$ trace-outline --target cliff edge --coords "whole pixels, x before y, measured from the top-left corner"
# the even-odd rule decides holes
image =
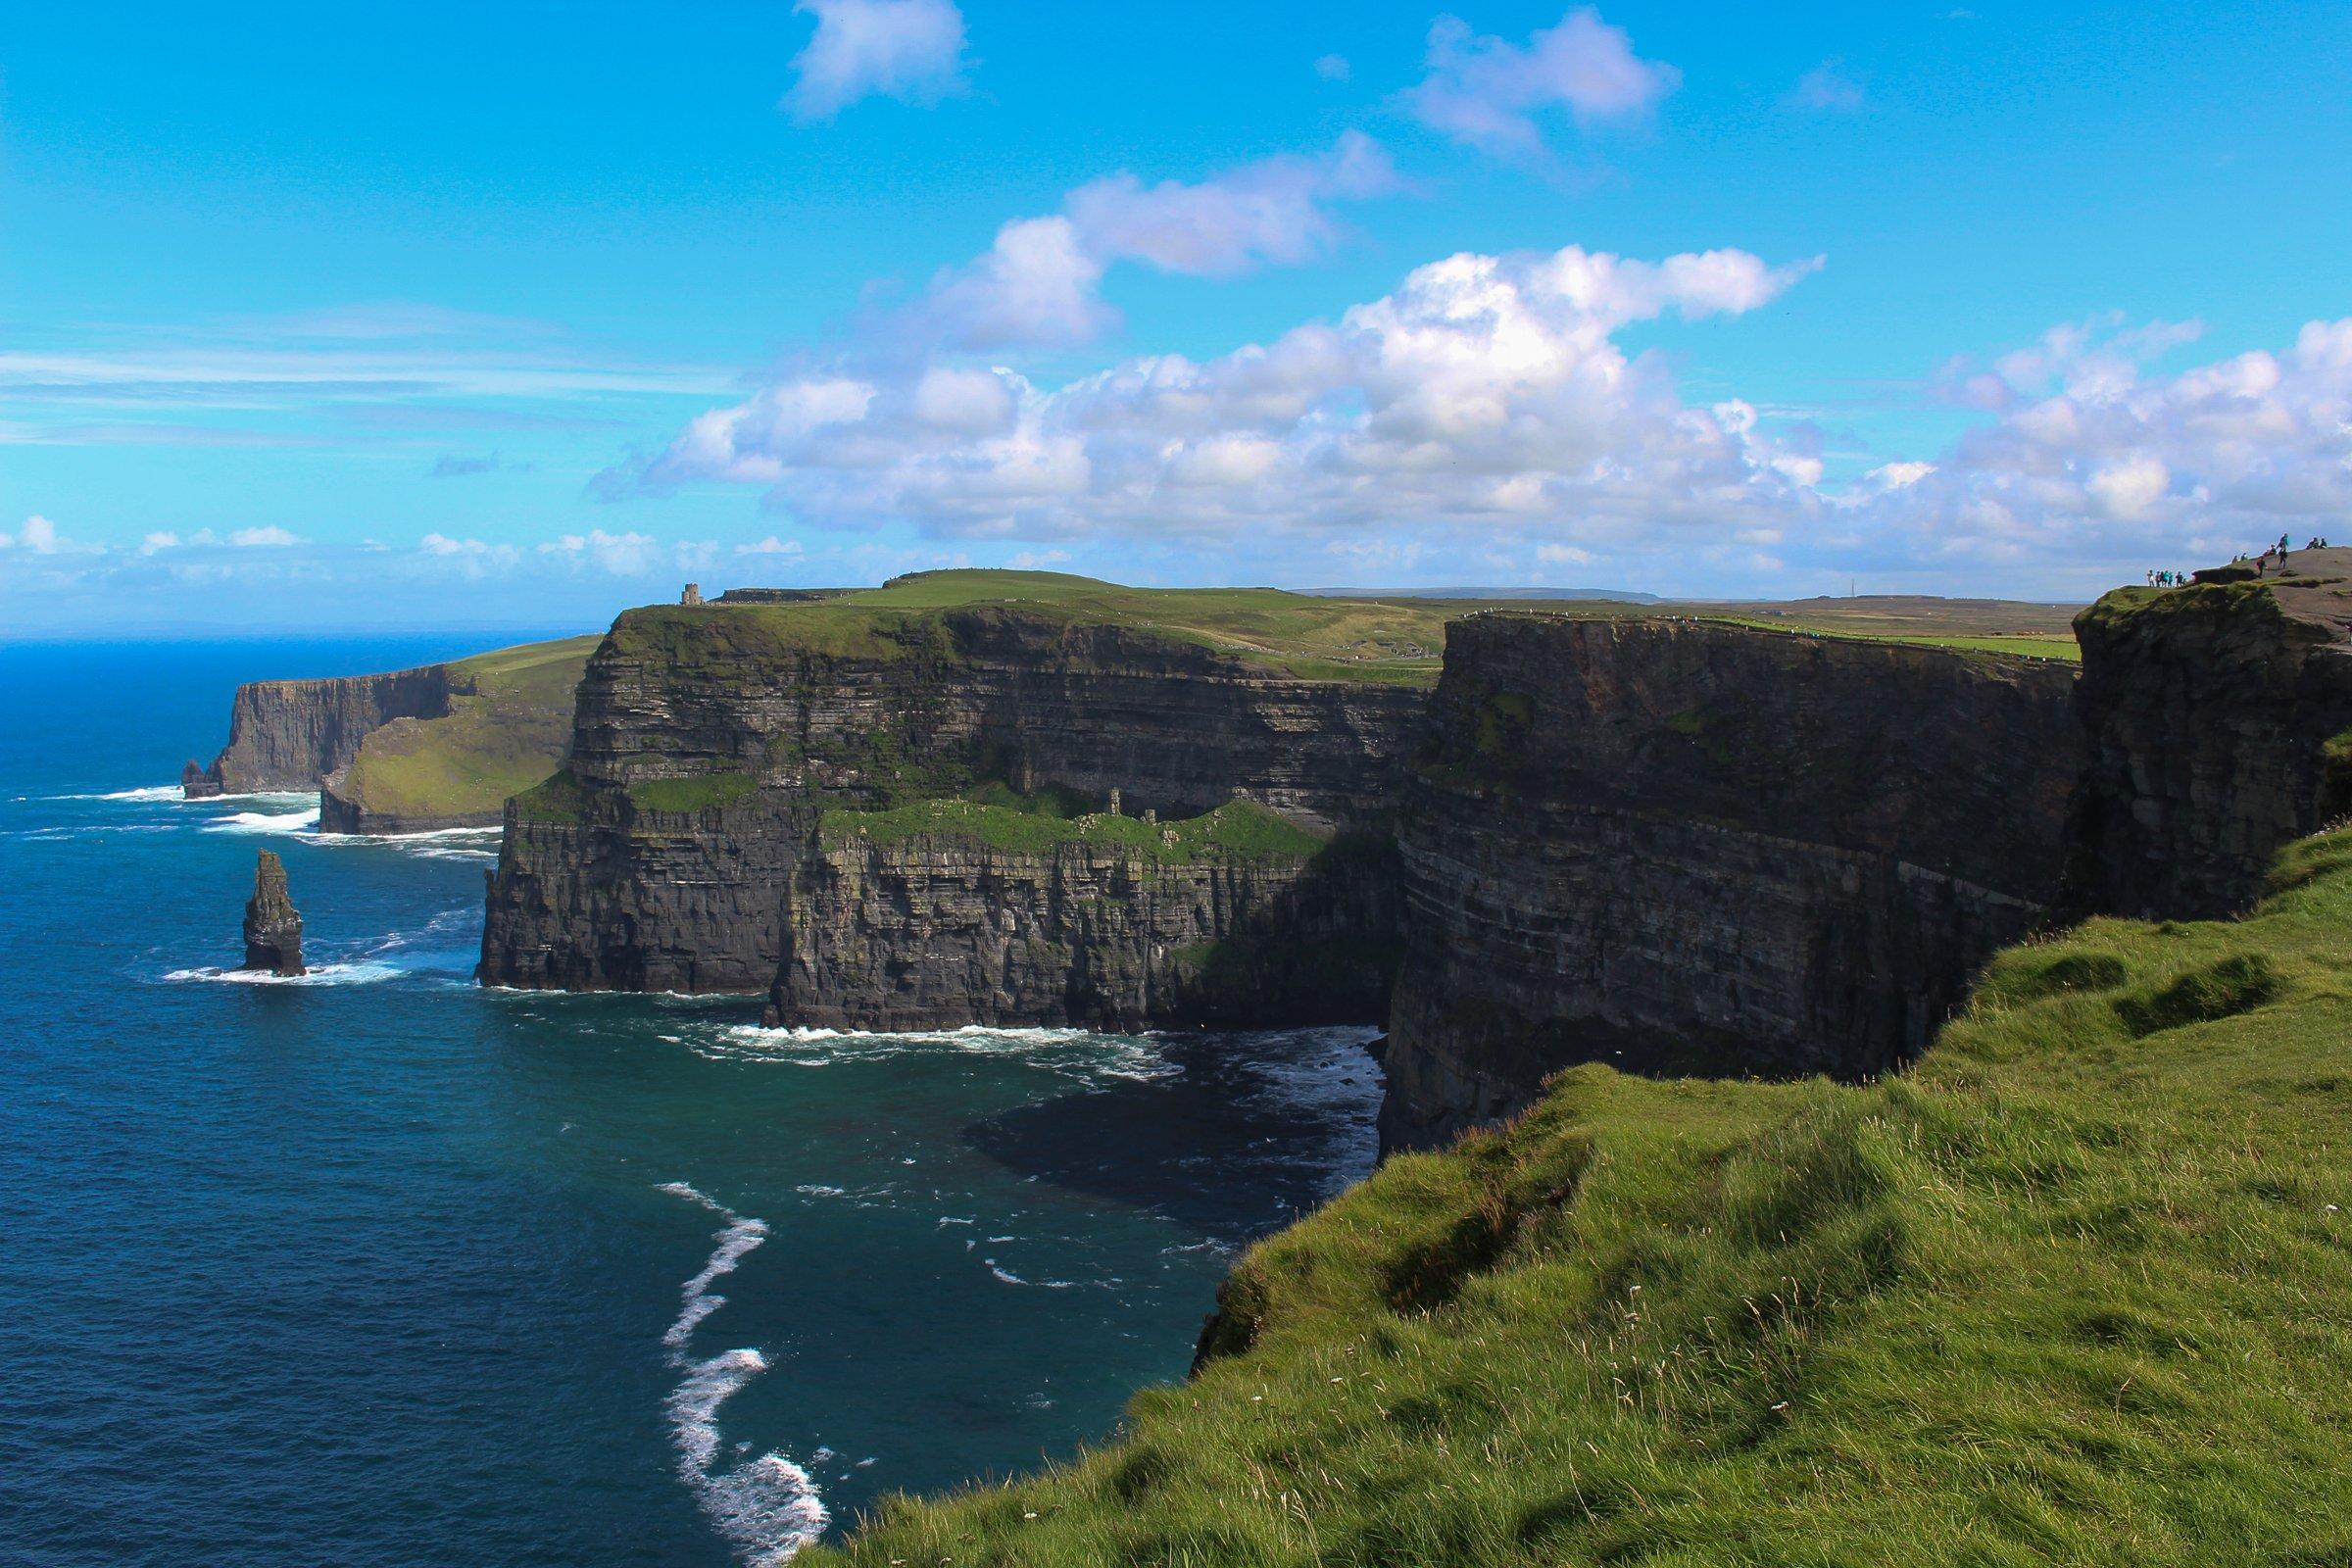
[[[2083,660],[2079,706],[2091,750],[2074,823],[2068,902],[2073,911],[2162,918],[2212,918],[2240,912],[2258,896],[2279,847],[2352,811],[2352,548],[2297,551],[2260,577],[2239,570],[2213,574],[2235,579],[2172,589],[2127,588],[2108,594],[2077,617]]]
[[[1548,1072],[1589,1059],[1647,1072],[1871,1074],[1916,1054],[1957,1003],[1985,956],[2034,925],[2058,892],[2067,806],[2082,765],[2070,665],[1976,652],[1795,635],[1688,619],[1573,620],[1496,613],[1456,623],[1399,833],[1408,944],[1391,1021],[1384,1137],[1390,1148],[1428,1145],[1529,1104]]]

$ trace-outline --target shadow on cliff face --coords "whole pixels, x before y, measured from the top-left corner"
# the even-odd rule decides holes
[[[1161,1214],[1201,1238],[1236,1246],[1280,1227],[1369,1172],[1375,1153],[1374,1118],[1383,1077],[1366,1045],[1370,1030],[1315,1029],[1272,1034],[1203,1033],[1156,1037],[1172,1072],[1017,1108],[968,1124],[962,1135],[969,1145],[1017,1174]]]

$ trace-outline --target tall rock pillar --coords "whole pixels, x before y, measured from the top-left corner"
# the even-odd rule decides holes
[[[245,954],[243,969],[267,970],[281,976],[299,976],[306,972],[302,953],[302,918],[290,900],[286,875],[278,855],[265,849],[259,853],[253,897],[247,902],[243,926]]]

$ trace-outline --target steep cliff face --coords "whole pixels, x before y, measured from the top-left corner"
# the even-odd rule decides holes
[[[788,891],[783,957],[766,1014],[769,1024],[903,1029],[1019,1023],[1127,1030],[1176,1022],[1269,1027],[1298,1023],[1380,1020],[1385,1014],[1396,957],[1396,877],[1388,842],[1370,837],[1331,842],[1238,803],[1200,821],[1164,826],[1100,818],[1052,826],[1068,835],[1056,843],[991,843],[992,829],[1048,826],[1004,811],[974,828],[947,807],[908,831],[884,816],[834,812]]]
[[[433,718],[449,712],[450,689],[446,666],[433,665],[382,674],[326,679],[254,682],[239,686],[233,700],[229,741],[205,771],[205,778],[223,792],[307,791],[318,787],[322,777],[350,764],[368,735],[396,717]]]
[[[321,833],[396,833],[499,823],[504,800],[544,780],[562,766],[569,745],[575,693],[588,654],[601,639],[586,637],[520,645],[443,663],[370,676],[250,683],[237,688],[228,744],[208,769],[190,762],[182,772],[182,792],[190,799],[255,790],[319,791]]]
[[[1206,811],[1237,796],[1334,827],[1371,820],[1394,795],[1428,693],[1417,688],[1286,677],[1185,641],[1022,610],[874,611],[832,605],[633,610],[618,620],[581,681],[568,771],[514,803],[488,906],[480,975],[489,983],[581,989],[768,990],[783,957],[785,895],[825,808],[869,808],[956,794],[990,778],[1026,790],[1051,785],[1174,818]]]
[[[1409,945],[1392,1014],[1384,1132],[1393,1146],[1428,1143],[1529,1102],[1545,1072],[1587,1058],[1637,1068],[1876,1070],[1920,1048],[1991,949],[2030,928],[2056,891],[2065,809],[2081,763],[2068,667],[1895,645],[1815,639],[1686,621],[1589,622],[1492,614],[1456,624],[1400,837]]]
[[[2074,822],[2068,904],[2079,910],[2159,918],[2212,918],[2239,912],[2257,897],[2276,850],[2352,809],[2352,549],[2298,552],[2268,577],[2172,590],[2125,589],[2108,595],[2077,618],[2084,662],[2079,706],[2092,748]]]

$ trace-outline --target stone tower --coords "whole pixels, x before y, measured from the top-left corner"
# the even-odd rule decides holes
[[[703,605],[704,601],[698,583],[689,582],[684,587],[680,602],[682,606],[694,607]]]
[[[268,971],[291,978],[306,972],[302,955],[302,918],[290,900],[286,876],[278,855],[265,849],[259,853],[253,897],[247,903],[243,926],[245,954],[243,969]]]

